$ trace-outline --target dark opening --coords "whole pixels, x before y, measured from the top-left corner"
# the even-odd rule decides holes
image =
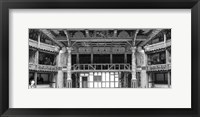
[[[72,56],[72,65],[77,64],[76,59],[76,55],[74,53]]]
[[[79,63],[82,64],[87,64],[91,63],[91,55],[89,54],[80,54],[79,57]]]
[[[124,54],[113,54],[113,58],[111,59],[113,59],[113,63],[124,63]]]
[[[94,54],[93,57],[93,63],[110,63],[110,54]]]
[[[166,62],[166,55],[165,51],[161,51],[163,52],[153,53],[148,55],[148,63],[149,65],[156,64],[165,64]]]
[[[55,55],[53,54],[43,52],[39,52],[39,64],[46,65],[55,65],[56,63]]]
[[[131,60],[132,58],[131,54],[127,54],[127,63],[130,64],[131,64]]]
[[[167,73],[155,73],[155,79],[154,83],[157,84],[168,84],[168,78]]]

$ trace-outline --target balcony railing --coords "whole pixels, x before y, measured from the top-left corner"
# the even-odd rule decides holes
[[[72,69],[74,72],[77,71],[131,71],[131,65],[129,64],[74,64],[72,67]]]
[[[171,46],[171,41],[169,40],[166,42],[161,42],[154,44],[145,46],[144,49],[145,47],[145,51],[153,51],[159,49],[165,48]]]
[[[40,43],[38,46],[38,42],[31,39],[29,39],[29,45],[35,48],[39,48],[40,49],[49,51],[54,52],[58,52],[58,47],[56,46],[51,45],[43,43]]]
[[[37,70],[37,65],[33,63],[29,63],[29,69],[32,70]]]
[[[29,63],[29,68],[30,70],[43,71],[54,71],[54,72],[59,70],[60,68],[56,66],[48,65],[39,65],[41,64],[37,65],[32,63]]]
[[[157,65],[151,65],[147,66],[147,71],[162,71],[171,70],[171,64],[159,64]]]

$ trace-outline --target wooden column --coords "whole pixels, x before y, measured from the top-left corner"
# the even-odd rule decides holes
[[[169,89],[171,86],[171,76],[170,71],[167,72],[168,84]],[[165,51],[166,55],[166,63],[167,65],[170,64],[169,59],[169,50],[168,52],[167,47]],[[167,40],[166,33],[164,33],[164,42],[166,45]]]
[[[124,63],[127,63],[127,53],[125,53],[124,56]]]
[[[72,81],[71,68],[71,61],[72,63],[71,59],[71,55],[72,47],[67,47],[68,56],[67,57],[67,74],[66,87],[68,88],[72,88]]]
[[[57,66],[60,67],[60,69],[58,71],[56,81],[57,85],[56,83],[57,88],[63,88],[64,86],[64,74],[61,68],[63,67],[64,66],[66,65],[66,60],[65,62],[66,58],[66,49],[64,46],[59,52],[59,54],[57,56]]]
[[[135,55],[136,47],[131,47],[132,55],[132,73],[131,86],[133,88],[137,88],[138,87],[138,83],[136,77],[136,59]]]
[[[150,71],[148,74],[148,88],[152,88],[152,73]]]
[[[79,88],[82,88],[82,78],[83,77],[79,76]]]
[[[79,64],[79,53],[77,53],[76,58],[76,63]]]
[[[141,48],[140,47],[139,53],[141,60],[141,65],[142,69],[140,74],[141,80],[141,88],[147,88],[148,86],[148,79],[146,67],[147,63],[147,57],[145,51]]]
[[[110,57],[110,63],[113,63],[113,57],[112,56],[113,54],[111,52]]]
[[[35,86],[37,89],[37,74],[38,76],[37,72],[38,71],[34,72],[34,78]]]
[[[34,75],[35,87],[37,87],[37,80],[38,74],[37,70],[38,72],[39,58],[39,50],[37,49],[35,53],[35,58],[36,72],[35,70]],[[40,41],[41,33],[39,33],[38,36],[38,45],[37,45],[39,49],[40,45]]]
[[[168,86],[170,89],[171,85],[171,75],[170,71],[167,72],[168,82]]]
[[[91,51],[92,49],[91,54],[91,64],[93,64],[93,48],[91,46]]]
[[[123,88],[126,88],[127,86],[127,74],[128,73],[124,72],[124,83],[122,84],[124,84]]]
[[[166,64],[170,63],[169,62],[169,52],[166,48],[165,52],[166,54]],[[165,32],[164,34],[164,43],[166,44],[167,39],[166,34]]]
[[[169,64],[169,52],[166,48],[165,52],[166,54],[166,64]]]
[[[90,37],[89,34],[89,30],[85,30],[86,36],[86,37]]]
[[[117,30],[114,30],[114,35],[112,36],[117,37]]]

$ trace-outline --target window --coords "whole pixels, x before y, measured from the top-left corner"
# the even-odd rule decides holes
[[[167,73],[155,73],[155,79],[154,83],[157,84],[168,84],[168,80]]]

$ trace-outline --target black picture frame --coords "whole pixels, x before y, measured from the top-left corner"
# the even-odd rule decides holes
[[[200,4],[199,0],[1,0],[0,3],[0,115],[3,117],[17,117],[50,116],[60,117],[63,116],[71,116],[75,117],[82,116],[88,117],[89,116],[106,116],[110,117],[115,116],[146,117],[199,117],[200,115],[200,90],[199,69],[200,65],[199,60],[200,53],[199,55],[200,48],[198,47],[200,44],[199,38],[200,38],[199,32],[200,22]],[[100,9],[136,9],[191,9],[192,29],[191,31],[192,35],[192,77],[192,109],[180,108],[167,108],[169,109],[161,108],[153,108],[133,109],[123,108],[119,109],[109,108],[95,108],[97,109],[89,108],[83,109],[79,108],[61,109],[49,109],[45,108],[41,109],[23,108],[9,108],[9,46],[9,9],[64,9],[72,8],[72,9],[76,8],[83,9],[87,8],[91,9],[95,8]]]

